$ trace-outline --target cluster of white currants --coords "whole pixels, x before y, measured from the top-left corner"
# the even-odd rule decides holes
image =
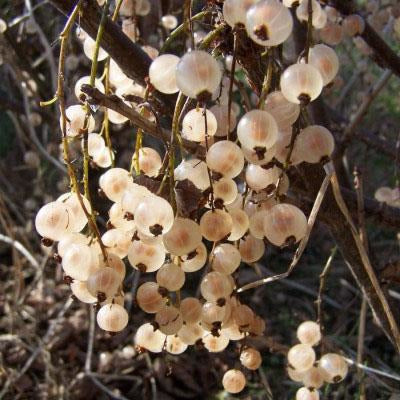
[[[320,359],[316,361],[316,355],[313,347],[318,345],[321,340],[321,333],[319,324],[313,321],[305,321],[298,326],[297,333],[297,337],[300,343],[291,347],[287,355],[288,361],[288,375],[294,381],[303,384],[303,387],[298,390],[296,394],[296,400],[319,400],[319,389],[326,383],[337,383],[341,381],[346,377],[348,370],[348,365],[345,359],[341,355],[334,353],[329,353],[322,355]]]
[[[71,192],[42,207],[36,217],[36,229],[46,242],[58,241],[57,255],[75,297],[85,303],[98,305],[97,323],[105,331],[118,332],[125,328],[129,318],[124,306],[123,282],[125,277],[125,257],[132,268],[144,274],[155,273],[155,281],[148,280],[139,286],[136,295],[137,304],[144,312],[154,315],[151,322],[140,325],[135,336],[135,344],[152,352],[182,353],[191,345],[201,345],[211,352],[221,352],[233,341],[238,341],[249,335],[262,335],[266,324],[250,307],[240,302],[235,294],[236,282],[233,275],[242,263],[254,263],[263,257],[267,243],[280,247],[300,242],[307,234],[307,218],[300,208],[283,201],[289,189],[288,167],[302,162],[317,163],[328,161],[334,149],[334,140],[330,131],[323,126],[300,123],[300,115],[306,105],[317,98],[336,76],[339,64],[335,51],[322,43],[310,48],[309,54],[284,70],[280,77],[280,88],[268,93],[259,108],[248,111],[237,121],[242,109],[229,96],[230,78],[225,76],[220,61],[206,51],[193,49],[181,57],[171,54],[158,55],[157,49],[142,46],[153,60],[149,72],[149,92],[156,90],[166,94],[180,93],[198,102],[198,107],[184,111],[177,136],[205,147],[204,159],[185,158],[174,168],[166,169],[160,154],[153,148],[139,145],[134,158],[141,173],[150,179],[169,175],[169,182],[190,181],[202,194],[204,201],[194,217],[182,216],[171,201],[135,182],[131,172],[122,168],[110,167],[99,179],[99,187],[110,202],[108,230],[100,236],[83,230],[96,214],[85,195]],[[292,32],[293,20],[288,8],[295,2],[272,0],[224,0],[223,19],[234,29],[246,29],[248,36],[261,46],[276,46],[287,40]],[[314,367],[315,355],[311,346],[319,341],[315,325],[311,322],[300,325],[299,332],[300,343],[288,352],[292,375],[300,376],[306,387],[298,392],[320,387],[314,383],[314,370],[335,372],[335,362],[329,354],[321,358],[318,368]],[[78,103],[66,109],[68,140],[79,139],[85,125],[88,129],[88,154],[99,167],[109,168],[115,156],[100,134],[94,133],[96,120]],[[111,58],[108,77],[111,90],[118,96],[145,97],[144,89],[127,77]],[[124,17],[123,30],[133,41],[138,36],[136,26],[124,22],[147,11],[148,0],[135,1],[127,0],[122,3],[121,12]],[[237,393],[245,388],[246,378],[240,370],[232,369],[224,374],[223,385],[228,392]],[[201,297],[183,297],[186,275],[203,269],[204,273],[199,283]],[[261,354],[255,348],[242,347],[239,360],[245,369],[256,370],[261,364]],[[320,30],[328,11],[313,0],[313,25]],[[82,31],[78,31],[85,53],[92,60],[95,42]],[[297,19],[308,20],[308,1],[302,0],[296,10]],[[90,81],[85,75],[74,86],[77,100],[85,101],[80,85]],[[175,29],[177,22],[173,15],[165,15],[161,22],[166,29]],[[116,125],[128,119],[108,109],[108,120]],[[129,107],[140,107],[141,114],[153,121],[154,116],[136,104],[126,101]],[[96,88],[104,93],[104,83],[96,80]],[[103,61],[108,55],[101,49],[98,59]],[[237,141],[231,140],[230,134],[237,136]]]

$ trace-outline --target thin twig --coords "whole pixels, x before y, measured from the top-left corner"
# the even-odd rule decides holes
[[[321,327],[321,331],[323,331],[322,310],[322,295],[325,287],[326,279],[328,273],[332,264],[332,262],[335,256],[337,251],[337,247],[335,246],[331,251],[331,253],[319,277],[319,285],[318,296],[316,302],[315,301],[317,308],[317,322],[320,326]]]
[[[4,385],[2,390],[0,393],[0,399],[2,399],[8,391],[9,387],[22,377],[28,370],[33,363],[40,354],[49,343],[55,333],[56,326],[61,320],[72,304],[73,300],[69,298],[59,312],[54,320],[51,321],[48,329],[43,338],[42,342],[33,352],[17,375],[8,378]]]
[[[348,141],[353,134],[356,128],[360,123],[373,101],[378,95],[388,82],[393,73],[391,70],[385,70],[379,79],[373,87],[363,98],[362,104],[357,108],[357,112],[351,120],[351,121],[344,133],[343,140],[344,142]]]
[[[35,268],[39,269],[40,267],[39,263],[36,260],[33,256],[21,243],[16,240],[14,240],[9,237],[2,234],[0,234],[0,241],[11,245],[23,255]]]
[[[309,216],[308,221],[307,231],[304,237],[301,241],[297,249],[293,259],[287,271],[281,274],[255,281],[245,285],[237,289],[237,293],[240,293],[246,290],[252,289],[268,283],[274,282],[274,281],[286,278],[288,277],[296,266],[300,259],[305,249],[307,244],[319,210],[323,200],[331,178],[333,171],[328,171],[326,176],[323,181],[314,203],[313,207]]]
[[[389,337],[391,337],[394,345],[400,353],[400,334],[395,317],[394,316],[387,299],[384,294],[380,285],[378,279],[372,266],[363,244],[360,239],[358,231],[355,226],[348,209],[343,199],[337,177],[335,171],[331,176],[331,183],[334,196],[338,206],[346,220],[346,221],[350,228],[352,236],[356,245],[363,265],[367,274],[372,287],[383,309],[389,325],[390,331]],[[334,169],[333,164],[330,168]]]

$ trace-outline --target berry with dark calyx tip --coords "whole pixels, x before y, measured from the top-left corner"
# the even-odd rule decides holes
[[[53,255],[53,259],[58,263],[62,263],[62,258],[58,253],[54,253]]]
[[[73,279],[69,276],[68,275],[64,275],[63,279],[64,283],[68,284],[69,286],[72,282],[73,284]]]
[[[276,189],[276,185],[275,184],[272,184],[268,185],[265,189],[265,191],[268,195],[273,193]]]
[[[156,224],[154,225],[149,227],[149,231],[156,237],[162,234],[163,232],[163,228],[160,224]]]
[[[217,300],[216,303],[219,307],[221,307],[225,306],[226,302],[226,299],[225,298],[221,298]]]
[[[196,350],[204,350],[205,346],[204,348],[204,343],[202,339],[201,338],[197,340],[194,345]]]
[[[163,297],[167,297],[169,293],[169,292],[166,288],[162,287],[159,287],[158,289],[158,293]]]
[[[134,216],[133,214],[129,212],[125,212],[124,217],[124,219],[128,220],[126,221],[130,221],[134,220]]]
[[[137,353],[139,354],[143,354],[147,352],[147,350],[143,347],[138,345],[134,345],[136,346],[134,347]]]
[[[187,254],[186,259],[188,261],[194,258],[198,253],[196,249],[191,252]]]
[[[214,207],[217,209],[223,209],[224,207],[224,201],[221,199],[219,198],[214,200]]]
[[[212,171],[211,175],[213,180],[216,181],[220,180],[223,176],[221,173],[214,171]]]
[[[153,321],[149,324],[151,324],[153,328],[153,332],[154,331],[160,330],[158,329],[160,328],[158,323],[156,321]]]
[[[131,241],[139,241],[140,239],[139,235],[138,237],[138,233],[136,230],[132,236]]]
[[[136,265],[136,267],[141,273],[145,273],[147,270],[147,266],[145,264],[141,263],[140,263]]]
[[[310,103],[311,99],[309,95],[303,93],[298,96],[298,100],[299,100],[301,105],[303,106],[307,106]]]
[[[107,298],[105,293],[103,292],[98,292],[97,295],[97,299],[99,303],[100,303],[104,302]]]
[[[257,25],[253,30],[254,33],[260,40],[265,41],[269,39],[268,28],[263,24],[259,24],[261,25]]]
[[[257,146],[252,149],[255,151],[256,155],[259,160],[263,160],[264,157],[267,150],[266,147],[263,147]]]
[[[289,236],[286,240],[283,246],[281,247],[291,247],[295,245],[296,243],[296,237],[294,236]]]
[[[106,229],[108,230],[115,229],[115,226],[110,222],[112,221],[107,221],[106,225]]]

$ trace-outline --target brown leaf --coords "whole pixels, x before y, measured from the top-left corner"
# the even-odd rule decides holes
[[[166,199],[167,200],[169,200],[169,185],[168,180],[165,182],[162,190],[161,193],[158,193],[159,188],[163,177],[161,176],[156,178],[152,178],[147,176],[143,174],[142,174],[135,177],[134,176],[134,181],[135,183],[145,187],[153,193],[158,195]]]
[[[190,180],[186,179],[181,181],[178,181],[175,187],[176,202],[177,206],[178,214],[184,217],[188,217],[193,215],[191,214],[199,209],[199,205],[203,196],[201,190],[196,187]]]
[[[396,261],[386,264],[380,272],[379,276],[381,281],[383,281],[395,283],[400,283],[400,260],[396,260]]]

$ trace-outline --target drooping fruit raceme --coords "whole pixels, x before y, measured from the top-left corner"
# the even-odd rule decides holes
[[[288,38],[292,31],[293,27],[293,19],[288,9],[280,1],[274,0],[261,0],[253,5],[247,12],[246,19],[246,29],[250,38],[258,44],[262,46],[276,46],[284,42]]]
[[[278,204],[271,208],[264,219],[264,233],[267,239],[273,244],[277,246],[282,246],[286,244],[295,243],[302,239],[305,235],[307,231],[307,220],[304,214],[300,209],[293,205],[281,203],[283,204]]]
[[[171,94],[175,93],[179,90],[177,84],[176,72],[176,68],[180,60],[179,57],[172,54],[164,54],[154,59],[150,67],[149,72],[149,76],[151,84],[159,91],[166,94]]]
[[[323,80],[321,75],[317,68],[309,64],[304,64],[298,63],[290,66],[285,70],[281,77],[280,84],[282,93],[288,101],[297,104],[307,104],[311,101],[315,100],[321,93],[323,86]]]
[[[199,50],[195,50],[185,54],[178,63],[176,69],[176,80],[178,88],[187,96],[201,101],[210,97],[218,87],[221,81],[222,75],[222,69],[218,61],[205,51]]]

